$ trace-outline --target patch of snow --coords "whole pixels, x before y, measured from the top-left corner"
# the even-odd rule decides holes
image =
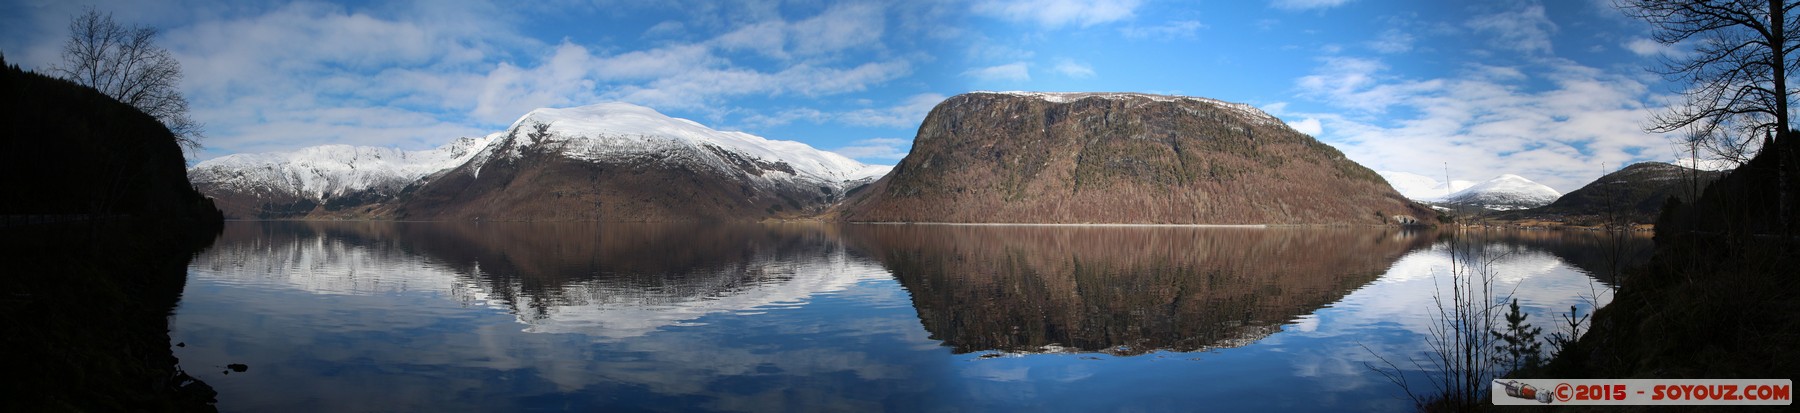
[[[1675,159],[1672,163],[1683,167],[1708,171],[1723,171],[1735,169],[1740,165],[1737,162],[1723,159],[1696,159],[1692,157],[1683,157]]]
[[[208,183],[241,191],[271,191],[302,196],[316,201],[369,189],[396,191],[425,176],[460,165],[474,157],[493,141],[493,136],[478,138],[460,138],[432,150],[406,151],[389,147],[367,147],[344,145],[322,145],[286,152],[227,155],[198,163],[187,172],[195,184]]]
[[[801,142],[769,139],[742,132],[714,130],[692,120],[670,117],[647,107],[615,102],[568,108],[545,108],[532,111],[513,123],[505,134],[512,145],[494,145],[495,152],[504,146],[508,152],[497,154],[516,158],[527,148],[543,146],[570,158],[592,161],[657,160],[664,162],[684,162],[704,165],[728,173],[740,173],[742,160],[769,166],[753,177],[764,182],[797,181],[843,188],[853,183],[883,176],[891,166],[867,165],[835,153],[819,150]],[[538,123],[548,124],[547,135],[540,140],[531,137]]]
[[[768,139],[746,133],[717,131],[687,119],[672,118],[646,107],[622,103],[605,103],[580,107],[538,109],[524,115],[504,131],[477,138],[462,138],[432,150],[406,151],[394,148],[324,145],[288,152],[229,155],[202,162],[189,169],[190,179],[197,184],[208,183],[243,192],[293,194],[321,202],[330,198],[372,189],[393,194],[411,183],[467,165],[469,173],[477,175],[494,157],[518,157],[528,148],[543,146],[569,158],[592,161],[634,161],[679,162],[712,168],[731,174],[744,174],[744,162],[754,163],[762,169],[750,178],[764,184],[826,186],[842,190],[876,180],[892,169],[887,165],[867,165],[832,152],[819,150],[800,142]],[[549,124],[548,135],[534,140],[535,123]]]
[[[1553,202],[1563,194],[1558,191],[1520,176],[1511,174],[1504,174],[1490,180],[1482,182],[1458,192],[1444,199],[1445,202],[1477,206],[1497,210],[1505,210],[1531,208],[1546,205]]]
[[[975,91],[971,94],[992,94],[1027,97],[1039,99],[1054,103],[1066,103],[1088,98],[1098,98],[1115,100],[1136,99],[1140,98],[1160,102],[1194,101],[1207,104],[1236,113],[1248,121],[1262,125],[1283,124],[1279,119],[1251,105],[1200,97],[1166,95],[1120,92],[1044,92],[1022,91]]]

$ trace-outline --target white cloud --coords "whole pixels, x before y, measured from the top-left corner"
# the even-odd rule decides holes
[[[1663,44],[1654,40],[1646,38],[1634,38],[1622,45],[1626,49],[1639,56],[1645,57],[1666,56],[1674,56],[1678,54],[1677,50],[1672,46]]]
[[[834,121],[854,126],[874,127],[914,128],[918,127],[930,110],[945,99],[943,95],[935,93],[922,93],[911,96],[892,106],[831,112],[810,108],[784,109],[771,115],[751,114],[743,118],[746,124],[757,127],[767,127],[778,126],[800,121],[804,121],[817,124]]]
[[[1288,122],[1288,126],[1302,133],[1316,137],[1321,135],[1323,131],[1321,122],[1315,118],[1307,118],[1294,122]]]
[[[1483,179],[1503,173],[1522,174],[1566,193],[1601,175],[1601,165],[1622,165],[1651,159],[1638,155],[1664,150],[1665,139],[1640,130],[1650,110],[1642,103],[1651,99],[1648,86],[1636,77],[1613,74],[1565,60],[1549,60],[1535,69],[1522,71],[1515,68],[1472,65],[1448,77],[1419,79],[1388,75],[1383,63],[1371,59],[1329,58],[1312,74],[1295,81],[1302,94],[1344,112],[1292,114],[1320,120],[1324,139],[1357,161],[1377,170],[1435,174],[1447,165],[1457,179]]]
[[[972,9],[975,13],[1013,21],[1034,23],[1052,29],[1070,25],[1086,27],[1133,18],[1135,9],[1140,5],[1140,0],[985,0],[975,4]]]
[[[594,44],[567,38],[545,42],[525,34],[536,13],[606,12],[442,2],[353,7],[307,2],[278,5],[247,5],[223,11],[209,0],[168,1],[130,2],[106,6],[129,24],[144,22],[166,28],[161,42],[185,65],[184,87],[196,119],[208,125],[207,157],[233,152],[283,150],[328,143],[422,148],[495,129],[532,109],[619,100],[655,107],[736,116],[749,125],[802,121],[834,121],[862,125],[914,125],[941,95],[917,110],[910,100],[891,108],[812,113],[799,110],[763,114],[731,106],[739,98],[820,97],[865,91],[909,75],[931,55],[915,50],[894,50],[885,38],[924,39],[950,30],[920,21],[941,21],[951,6],[894,1],[834,3],[801,12],[759,3],[693,6],[680,20],[666,20],[630,37],[655,38],[650,44],[604,38]],[[56,56],[68,16],[79,12],[79,5],[54,7],[26,16],[30,23],[4,28],[9,62],[40,66]],[[342,109],[370,115],[349,117]],[[205,10],[194,14],[167,10]]]
[[[835,149],[831,151],[850,158],[862,160],[891,161],[896,161],[905,157],[909,153],[911,141],[907,139],[887,138],[861,139],[847,146]]]
[[[1544,6],[1540,4],[1531,4],[1516,10],[1506,11],[1493,14],[1478,16],[1466,22],[1464,26],[1492,35],[1489,43],[1493,47],[1528,53],[1552,54],[1553,49],[1551,37],[1559,28],[1546,15]]]
[[[1068,77],[1082,79],[1095,77],[1096,73],[1090,65],[1067,59],[1061,59],[1051,70]]]
[[[745,123],[753,126],[766,127],[783,125],[798,121],[807,121],[815,124],[835,121],[854,126],[877,127],[917,128],[928,112],[945,99],[943,95],[935,93],[923,93],[911,96],[894,106],[875,108],[867,108],[837,112],[828,112],[810,108],[802,108],[781,110],[772,115],[753,114],[745,117]]]
[[[1305,10],[1319,10],[1333,8],[1347,3],[1351,0],[1273,0],[1270,6],[1281,9],[1298,11]]]
[[[815,16],[790,23],[776,17],[742,26],[713,40],[713,44],[724,50],[749,50],[768,56],[784,59],[815,57],[861,47],[871,47],[879,44],[886,27],[884,9],[875,3],[837,3]]]
[[[933,93],[922,93],[910,97],[900,104],[891,107],[876,109],[862,109],[848,112],[838,116],[839,120],[849,124],[863,126],[877,126],[915,128],[920,125],[928,113],[946,98],[944,95]]]
[[[1364,112],[1384,113],[1390,106],[1401,103],[1405,97],[1441,87],[1441,80],[1415,81],[1390,81],[1380,78],[1388,68],[1383,62],[1373,59],[1344,57],[1322,58],[1324,64],[1312,74],[1298,79],[1297,84],[1302,95],[1321,99],[1338,106]]]
[[[985,81],[1004,81],[1021,82],[1031,80],[1027,64],[1023,62],[1012,63],[995,66],[971,69],[963,73],[963,75]]]
[[[745,117],[744,122],[752,126],[761,127],[770,127],[784,125],[797,121],[809,121],[813,123],[820,123],[830,120],[831,115],[813,108],[799,108],[795,109],[788,109],[779,111],[772,115],[754,114]]]
[[[1119,29],[1121,34],[1127,38],[1140,39],[1161,39],[1165,40],[1182,39],[1196,39],[1198,30],[1210,27],[1194,19],[1168,22],[1160,25],[1144,27],[1136,26],[1130,26]]]
[[[1415,39],[1410,33],[1397,29],[1387,29],[1375,39],[1368,43],[1369,47],[1377,52],[1390,54],[1399,53],[1404,53],[1412,50]]]

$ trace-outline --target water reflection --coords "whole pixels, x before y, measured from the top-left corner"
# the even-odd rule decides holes
[[[1409,251],[1429,246],[1433,237],[1398,230],[1290,229],[998,227],[858,225],[848,230],[854,240],[875,254],[911,294],[925,329],[960,353],[990,350],[1021,352],[1096,351],[1125,355],[1161,350],[1190,351],[1246,345],[1280,330],[1280,326],[1311,312],[1380,277],[1388,267]]]
[[[826,227],[814,225],[758,226],[700,225],[569,225],[514,223],[273,222],[229,227],[217,248],[200,258],[196,276],[232,282],[283,283],[302,290],[325,294],[440,293],[466,305],[493,306],[516,316],[527,332],[578,333],[612,339],[633,337],[712,313],[798,305],[815,294],[837,291],[856,282],[885,274],[878,267],[851,258]]]
[[[219,368],[198,375],[218,389],[221,409],[253,411],[632,410],[729,411],[1166,411],[1206,406],[1226,410],[1392,410],[1406,407],[1390,384],[1360,363],[1374,359],[1364,346],[1390,358],[1420,354],[1433,287],[1449,266],[1444,234],[1372,229],[1254,229],[772,225],[730,226],[233,222],[213,248],[197,257],[171,333],[183,362]],[[1538,321],[1585,299],[1600,238],[1519,234],[1483,237],[1482,246],[1504,252],[1501,277]],[[226,376],[220,373],[239,362],[252,368]]]

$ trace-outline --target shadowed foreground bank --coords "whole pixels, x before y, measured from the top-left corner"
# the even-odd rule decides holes
[[[0,60],[0,119],[9,132],[0,136],[0,230],[0,327],[4,332],[0,367],[10,376],[6,388],[8,411],[212,411],[213,390],[181,373],[170,349],[167,317],[180,298],[190,258],[211,243],[222,228],[222,214],[187,182],[182,154],[173,134],[156,119],[85,86],[21,70]]]
[[[1780,158],[1792,153],[1800,134],[1790,133],[1768,145],[1762,154],[1709,187],[1695,203],[1671,201],[1665,205],[1657,226],[1656,250],[1649,266],[1625,273],[1613,303],[1594,314],[1593,327],[1570,351],[1563,352],[1542,370],[1517,373],[1515,377],[1703,379],[1790,379],[1800,367],[1794,348],[1800,348],[1800,279],[1794,276],[1800,264],[1800,242],[1795,242],[1795,226],[1800,223],[1793,186],[1800,180],[1800,166]]]
[[[112,222],[53,225],[34,225],[0,229],[0,245],[10,277],[0,278],[6,296],[0,299],[0,324],[5,330],[6,370],[15,377],[8,386],[10,403],[24,408],[18,411],[211,411],[214,395],[212,388],[185,375],[170,349],[168,317],[182,295],[188,262],[211,242],[210,234],[187,235],[155,224]]]

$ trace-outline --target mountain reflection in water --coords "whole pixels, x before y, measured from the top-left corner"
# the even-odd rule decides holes
[[[219,407],[226,411],[628,410],[633,411],[1097,411],[1241,410],[1384,411],[1406,408],[1395,387],[1362,363],[1422,357],[1433,292],[1449,267],[1449,232],[1370,228],[1194,228],[779,224],[707,225],[348,222],[232,222],[213,247],[194,258],[170,334],[183,365],[219,391]],[[1601,233],[1500,233],[1460,238],[1497,253],[1499,290],[1515,292],[1533,320],[1552,320],[1555,312],[1606,301],[1592,277],[1639,259],[1649,242],[1638,236],[1621,243]],[[1243,397],[1301,393],[1307,397]],[[233,364],[250,368],[226,375]]]
[[[852,239],[874,253],[911,294],[925,328],[959,353],[992,350],[1019,352],[1099,351],[1124,356],[1160,350],[1192,351],[1245,345],[1280,330],[1280,326],[1336,300],[1380,276],[1406,252],[1431,245],[1432,237],[1402,230],[1292,229],[1041,227],[858,225],[848,230]]]
[[[465,304],[495,306],[516,316],[527,332],[578,333],[613,339],[637,336],[710,313],[745,310],[774,305],[797,305],[813,294],[839,290],[858,281],[886,274],[868,262],[850,259],[843,247],[819,226],[646,225],[576,225],[501,223],[269,222],[261,226],[233,226],[198,263],[203,275],[234,279],[239,274],[253,274],[319,293],[369,294],[405,291],[438,290]]]

